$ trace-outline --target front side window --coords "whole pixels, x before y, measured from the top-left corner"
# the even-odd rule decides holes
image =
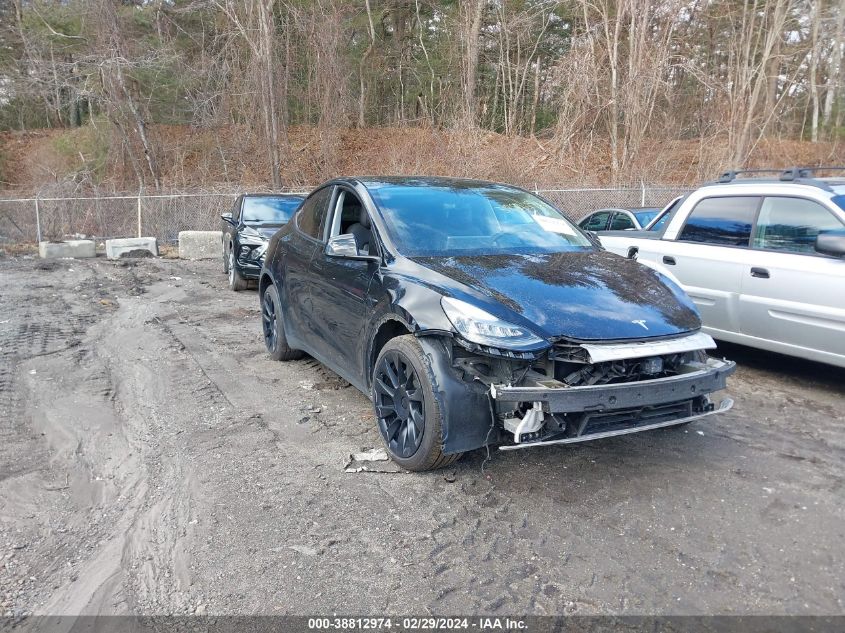
[[[753,248],[810,254],[815,253],[815,242],[820,233],[842,230],[845,226],[831,212],[815,201],[800,198],[782,197],[766,197],[761,207],[752,242]]]
[[[678,239],[682,241],[698,242],[726,246],[748,246],[751,235],[751,227],[761,198],[754,196],[737,196],[733,197],[722,197],[706,198],[700,201],[692,211]]]
[[[322,241],[323,237],[326,216],[334,187],[328,186],[314,193],[303,202],[296,217],[298,229],[307,235]]]
[[[610,230],[624,230],[636,228],[630,217],[626,213],[618,212],[615,213],[610,225]]]

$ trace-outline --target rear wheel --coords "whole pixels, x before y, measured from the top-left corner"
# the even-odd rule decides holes
[[[381,351],[374,367],[372,394],[379,431],[392,460],[402,467],[412,471],[422,471],[436,469],[449,465],[459,458],[460,454],[443,454],[442,449],[442,415],[429,378],[431,366],[419,343],[413,335],[405,335],[390,340]]]
[[[247,289],[248,285],[247,281],[240,273],[237,269],[234,252],[231,248],[229,251],[228,264],[228,277],[230,290],[239,291]]]
[[[265,291],[261,299],[262,311],[262,328],[266,347],[272,359],[278,361],[298,360],[304,356],[304,352],[289,347],[286,339],[279,295],[274,285],[270,285]]]

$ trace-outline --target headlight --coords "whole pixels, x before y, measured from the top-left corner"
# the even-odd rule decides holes
[[[538,345],[545,341],[526,329],[500,319],[475,306],[453,298],[443,297],[440,303],[446,315],[459,334],[468,341],[495,347],[515,349],[521,349]]]

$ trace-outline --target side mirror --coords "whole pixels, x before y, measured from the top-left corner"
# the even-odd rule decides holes
[[[233,217],[231,212],[229,212],[221,214],[221,219],[226,222],[233,225],[235,224]]]
[[[821,233],[817,236],[815,244],[815,250],[820,253],[837,257],[845,257],[845,230],[841,231],[834,231],[825,233]]]
[[[379,258],[375,256],[360,253],[358,249],[355,237],[351,234],[342,234],[330,238],[325,249],[326,256],[371,261],[377,261]]]

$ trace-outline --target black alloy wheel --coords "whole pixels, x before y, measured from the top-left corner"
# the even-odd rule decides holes
[[[431,377],[434,372],[432,362],[415,336],[403,335],[389,340],[381,350],[375,363],[372,375],[372,397],[379,430],[391,459],[403,468],[413,471],[427,471],[447,466],[460,458],[460,453],[443,454],[443,417],[440,404],[434,392]]]
[[[275,306],[270,292],[265,292],[263,297],[262,306],[262,325],[265,344],[271,355],[276,348],[278,343],[278,329]]]
[[[278,361],[298,360],[305,355],[301,350],[293,349],[288,345],[285,333],[280,301],[278,292],[274,285],[270,285],[261,296],[262,331],[266,347],[272,359]]]
[[[394,454],[403,458],[409,458],[415,454],[420,446],[425,429],[425,405],[418,377],[408,360],[398,351],[392,351],[382,357],[375,373],[375,405],[380,431],[385,442]]]

